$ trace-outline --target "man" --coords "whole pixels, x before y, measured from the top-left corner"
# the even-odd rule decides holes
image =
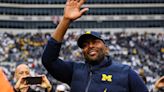
[[[77,19],[83,15],[88,9],[89,8],[86,8],[80,9],[83,4],[86,0],[67,0],[66,5],[64,11],[64,15],[58,26],[57,25],[56,31],[53,32],[52,37],[48,42],[45,48],[42,58],[42,62],[45,67],[52,76],[58,80],[66,83],[70,85],[71,89],[71,92],[148,92],[148,91],[142,80],[139,77],[131,68],[125,65],[121,65],[117,64],[108,56],[109,50],[105,43],[101,38],[99,33],[95,32],[87,32],[81,36],[78,40],[78,45],[82,50],[83,54],[85,58],[85,63],[65,62],[63,60],[59,59],[59,54],[61,46],[62,41],[67,30],[71,22]]]
[[[154,85],[155,87],[153,91],[154,92],[164,92],[164,76],[161,77],[156,81]]]
[[[16,83],[14,87],[15,92],[36,92],[36,91],[32,89],[30,84],[27,84],[27,82],[24,78],[31,76],[30,75],[30,71],[29,67],[25,64],[21,64],[17,66],[15,72],[14,78],[16,79]],[[38,86],[45,89],[46,91],[47,92],[51,92],[52,90],[52,86],[45,75],[40,76],[42,77],[42,80],[41,84],[37,84],[37,86]]]

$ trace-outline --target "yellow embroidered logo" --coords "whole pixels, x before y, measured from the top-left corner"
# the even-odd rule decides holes
[[[102,81],[105,81],[112,82],[112,75],[110,75],[102,74]]]
[[[91,34],[91,32],[90,31],[86,31],[86,34]]]

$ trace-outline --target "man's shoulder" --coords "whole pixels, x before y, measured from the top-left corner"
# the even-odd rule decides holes
[[[131,67],[128,65],[122,64],[115,61],[113,61],[111,67],[115,69],[121,71],[119,70],[124,71],[128,71]]]

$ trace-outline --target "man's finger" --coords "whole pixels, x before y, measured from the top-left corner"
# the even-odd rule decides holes
[[[21,89],[24,88],[28,88],[30,86],[28,85],[23,85],[19,88]]]
[[[83,3],[87,0],[79,0],[79,5],[83,5]]]
[[[71,0],[67,0],[66,5],[70,3]]]
[[[88,8],[83,8],[80,12],[82,16],[87,10],[88,12],[89,8]]]

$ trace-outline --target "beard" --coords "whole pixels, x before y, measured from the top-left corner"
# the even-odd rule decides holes
[[[100,63],[102,62],[100,61],[103,61],[106,56],[106,54],[102,51],[104,50],[99,50],[98,54],[95,56],[91,56],[87,54],[84,54],[84,59],[85,57],[86,62],[92,65],[96,65]]]

